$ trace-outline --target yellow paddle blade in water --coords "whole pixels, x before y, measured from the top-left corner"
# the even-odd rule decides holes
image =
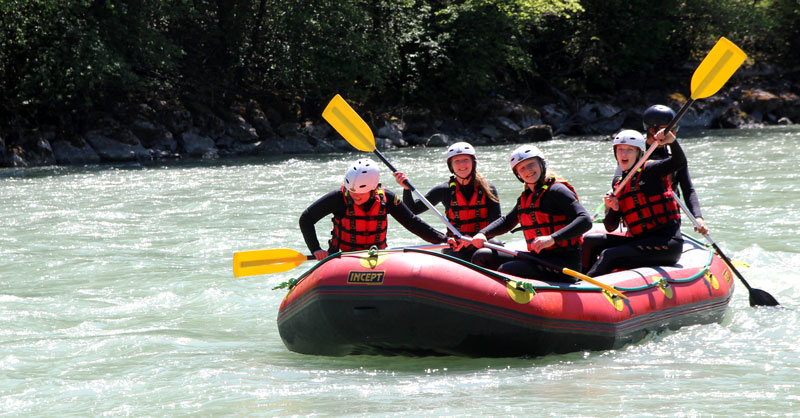
[[[371,152],[376,149],[373,133],[366,123],[338,93],[328,104],[322,114],[323,118],[343,137],[354,147],[360,151]]]
[[[750,265],[747,263],[743,261],[739,260],[731,260],[734,267],[739,268],[750,268]]]
[[[715,45],[695,71],[691,81],[691,98],[696,100],[702,98],[708,97],[716,93],[727,81],[745,60],[747,56],[741,49],[723,36]]]
[[[312,257],[290,249],[268,249],[266,250],[245,251],[234,253],[233,262],[234,277],[238,277],[276,273],[291,270]]]

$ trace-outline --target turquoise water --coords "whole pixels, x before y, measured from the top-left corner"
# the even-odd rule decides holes
[[[728,256],[751,265],[741,271],[751,285],[771,293],[783,308],[751,309],[746,289],[739,282],[725,322],[654,335],[619,350],[528,358],[472,359],[453,357],[412,358],[357,356],[334,358],[299,355],[285,349],[278,334],[275,317],[284,293],[271,288],[301,273],[310,263],[285,273],[234,279],[230,263],[234,251],[274,248],[306,250],[297,226],[298,214],[315,199],[340,184],[346,163],[371,154],[349,153],[152,166],[0,169],[0,416],[458,416],[793,416],[800,410],[800,351],[798,330],[800,298],[800,160],[796,153],[800,127],[755,130],[699,132],[682,140],[711,234]],[[613,164],[609,143],[595,138],[574,138],[541,143],[549,165],[570,180],[591,212],[609,187]],[[447,177],[441,149],[386,151],[385,156],[423,191]],[[479,169],[498,187],[504,209],[510,208],[522,187],[510,172],[506,160],[514,146],[479,147]],[[423,244],[395,223],[390,225],[390,246]],[[324,220],[317,229],[324,240],[331,224]],[[400,189],[383,169],[384,183],[394,190]],[[436,217],[427,212],[423,218],[443,230]]]

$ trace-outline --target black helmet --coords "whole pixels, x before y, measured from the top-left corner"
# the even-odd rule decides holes
[[[645,110],[642,115],[644,131],[646,131],[651,127],[662,125],[667,125],[676,115],[672,109],[664,105],[653,105]]]

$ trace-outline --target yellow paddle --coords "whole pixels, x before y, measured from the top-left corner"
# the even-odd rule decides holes
[[[527,259],[542,265],[552,270],[558,271],[566,275],[580,279],[590,283],[624,299],[628,299],[625,295],[616,289],[608,285],[579,272],[565,267],[560,267],[532,255],[511,250],[501,246],[486,242],[483,246],[518,257]]]
[[[369,152],[377,151],[373,133],[367,124],[338,93],[329,103],[324,110],[322,114],[323,118],[354,147],[360,151]],[[391,166],[382,156],[378,151],[378,153],[381,159]],[[393,172],[397,171],[392,168]]]
[[[329,103],[323,112],[323,118],[343,137],[355,148],[362,151],[375,153],[394,173],[398,170],[390,163],[376,147],[373,133],[366,123],[338,93]],[[504,247],[487,242],[483,245],[489,248],[533,261],[565,274],[591,283],[614,294],[627,299],[622,293],[612,287],[571,269],[555,266],[537,257],[510,250]],[[442,220],[450,231],[458,238],[462,240],[467,240],[428,200],[424,195],[417,190],[407,179],[406,184],[412,192],[416,194],[424,204]]]
[[[691,80],[691,99],[686,102],[663,131],[667,133],[671,131],[695,100],[708,97],[716,93],[727,81],[745,60],[747,56],[741,49],[726,38],[722,36],[696,69]],[[647,151],[612,193],[617,197],[622,189],[658,146],[655,141],[647,150]]]
[[[763,290],[751,287],[750,285],[741,274],[736,267],[736,263],[729,259],[722,251],[717,244],[708,233],[702,234],[717,252],[717,253],[746,287],[749,293],[749,301],[751,306],[778,306],[779,302],[770,294]],[[695,217],[680,198],[675,197],[675,200],[686,215],[692,222],[699,229],[699,223]]]
[[[314,256],[310,255],[305,255],[297,251],[290,249],[266,249],[264,250],[258,250],[235,252],[233,259],[233,271],[235,277],[239,277],[277,273],[287,271],[295,268],[307,260],[315,260]],[[448,244],[424,244],[426,245],[399,247],[383,250],[381,251],[401,250],[409,248],[422,249],[428,250],[446,248]]]
[[[738,268],[742,268],[746,269],[751,267],[750,266],[748,263],[741,260],[731,260],[732,264],[736,267]]]
[[[293,269],[308,260],[315,259],[310,255],[305,255],[297,251],[290,249],[268,249],[264,250],[246,251],[234,253],[233,262],[233,271],[235,277],[239,277],[275,273],[287,271]]]
[[[390,163],[376,147],[373,133],[366,123],[338,93],[329,103],[324,110],[322,114],[323,118],[343,137],[354,147],[361,151],[368,152],[372,152],[391,169],[392,173],[397,172],[396,168]],[[456,236],[461,236],[460,232],[451,224],[447,220],[407,179],[405,183],[413,193],[415,193],[429,209],[439,217]]]

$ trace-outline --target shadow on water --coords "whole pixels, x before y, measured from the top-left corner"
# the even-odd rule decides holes
[[[234,157],[227,157],[216,159],[191,159],[136,162],[127,162],[73,166],[14,167],[8,168],[0,168],[0,179],[7,178],[27,178],[31,179],[62,176],[87,174],[108,171],[165,170],[174,170],[200,168],[224,168],[257,165],[276,165],[287,161],[296,160],[302,161],[307,160],[319,161],[334,160],[345,160],[356,159],[362,153],[338,153],[312,154],[283,154],[268,156]]]
[[[354,151],[350,152],[317,153],[297,154],[279,154],[267,156],[233,157],[226,157],[215,159],[190,158],[177,160],[163,160],[157,161],[106,163],[80,166],[57,166],[0,168],[0,178],[39,178],[90,173],[114,170],[145,170],[234,167],[253,165],[275,165],[292,159],[317,161],[338,160],[347,161],[362,158],[370,158],[371,154]],[[755,140],[766,135],[771,136],[782,133],[797,135],[797,126],[770,126],[765,128],[751,129],[682,129],[680,133],[682,139],[689,142],[699,140],[721,142],[733,139],[751,138]],[[551,142],[610,142],[613,132],[608,135],[558,136]],[[402,153],[405,149],[387,150],[387,154]],[[430,151],[436,153],[441,152],[441,148],[435,148]],[[514,148],[514,144],[500,145]],[[543,142],[543,146],[547,147],[547,142]]]

